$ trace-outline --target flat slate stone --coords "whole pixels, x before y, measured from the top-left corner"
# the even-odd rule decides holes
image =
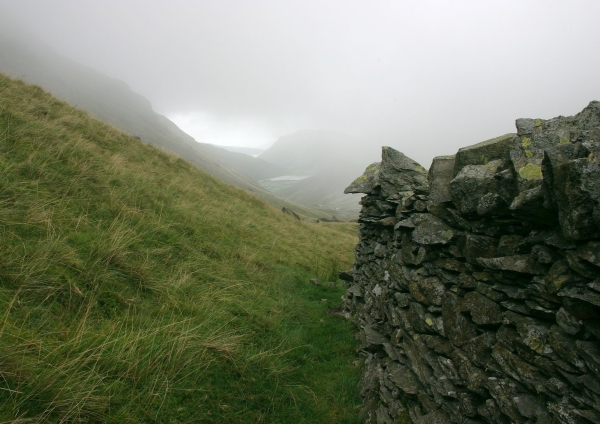
[[[500,159],[508,159],[508,153],[511,147],[513,138],[517,135],[513,133],[509,133],[504,135],[469,146],[459,149],[455,156],[454,174],[455,176],[467,165],[483,165],[493,160]]]
[[[451,201],[450,187],[449,184],[454,177],[455,155],[450,156],[439,156],[434,158],[430,167],[428,176],[429,184],[429,200],[434,204],[438,204]]]
[[[477,261],[480,265],[489,269],[495,270],[512,271],[526,274],[543,275],[548,271],[548,267],[542,265],[533,260],[533,258],[529,255],[515,255],[513,256],[495,258],[478,258]]]
[[[585,301],[596,306],[600,306],[600,294],[584,288],[578,287],[572,287],[560,291],[556,294],[561,297],[568,297]]]
[[[426,213],[422,214],[414,214],[411,219],[415,226],[415,229],[412,234],[412,238],[416,243],[424,245],[442,244],[446,244],[457,235],[457,231],[451,227],[438,217],[432,214]]]

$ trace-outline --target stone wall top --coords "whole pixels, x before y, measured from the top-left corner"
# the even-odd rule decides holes
[[[517,134],[510,134],[458,150],[457,155],[435,157],[428,173],[417,163],[387,146],[382,151],[382,162],[373,165],[345,191],[363,193],[355,266],[343,276],[350,281],[344,304],[357,326],[361,357],[365,360],[361,392],[369,421],[386,424],[409,418],[416,423],[507,423],[511,422],[562,423],[600,423],[600,169],[597,155],[600,148],[600,102],[593,102],[576,116],[548,119],[517,119]]]

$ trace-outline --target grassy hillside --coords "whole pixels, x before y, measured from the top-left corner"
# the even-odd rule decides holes
[[[284,206],[307,216],[319,216],[315,212],[279,198],[261,187],[250,174],[276,176],[281,169],[246,155],[235,154],[208,144],[198,143],[167,118],[155,112],[147,99],[131,90],[125,83],[70,60],[54,52],[37,39],[0,15],[0,71],[40,86],[73,105],[92,114],[101,120],[117,127],[131,135],[139,137],[145,142],[175,154],[224,181],[245,189],[264,200],[280,208]]]
[[[37,88],[0,76],[0,422],[19,423],[41,422],[280,423],[358,423],[356,389],[358,369],[352,366],[354,346],[350,324],[327,311],[341,304],[342,287],[312,286],[307,281],[312,275],[331,280],[336,270],[350,267],[356,238],[352,224],[310,224],[294,220],[237,188],[224,184],[181,159],[166,154],[90,117]]]

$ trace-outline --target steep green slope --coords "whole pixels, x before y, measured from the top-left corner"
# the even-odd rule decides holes
[[[263,169],[271,176],[276,176],[278,168],[246,155],[240,155],[206,144],[197,142],[167,118],[155,112],[147,99],[133,91],[123,82],[109,77],[95,70],[79,64],[54,52],[33,36],[7,21],[0,16],[0,71],[40,86],[73,105],[92,114],[101,120],[115,126],[131,135],[139,137],[145,142],[182,157],[200,168],[224,181],[245,189],[264,200],[278,207],[286,206],[308,216],[317,216],[314,212],[279,198],[261,187],[252,176],[244,172]]]
[[[350,325],[327,310],[339,306],[342,287],[310,286],[306,279],[315,275],[328,279],[339,269],[350,267],[356,238],[350,224],[324,226],[295,221],[238,188],[226,185],[181,159],[166,154],[51,97],[41,89],[0,76],[0,422],[161,422],[246,423],[250,422],[311,423],[360,422],[356,414],[357,368],[352,366],[354,344]]]

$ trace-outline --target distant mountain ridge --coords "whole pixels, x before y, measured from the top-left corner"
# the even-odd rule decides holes
[[[344,189],[355,179],[357,175],[353,168],[347,169],[338,167],[331,170],[321,171],[308,178],[304,179],[289,187],[283,189],[277,192],[279,196],[293,202],[334,214],[342,215],[358,215],[360,208],[359,202],[361,195],[351,194],[344,194]]]
[[[258,181],[283,175],[289,173],[289,169],[283,167],[276,164],[271,163],[260,158],[256,158],[242,152],[227,149],[223,147],[201,143],[208,150],[214,155],[228,164],[233,166],[244,174],[252,178],[253,180]]]
[[[260,158],[272,163],[295,170],[310,170],[314,173],[331,168],[333,164],[342,163],[361,168],[365,157],[372,150],[372,156],[377,159],[377,150],[364,145],[358,138],[339,132],[321,130],[305,129],[281,137],[268,149],[259,155]]]
[[[242,153],[247,155],[254,156],[258,155],[264,152],[266,150],[262,149],[253,147],[237,146],[227,146],[217,145],[211,144],[214,146],[232,152],[238,153]]]
[[[344,194],[344,190],[357,176],[362,174],[364,170],[364,163],[379,161],[380,147],[343,133],[338,132],[306,129],[279,138],[271,147],[261,154],[259,158],[277,165],[287,167],[294,172],[310,174],[310,177],[277,191],[277,195],[310,208],[315,208],[328,213],[337,214],[346,217],[357,217],[360,209],[359,203],[360,195]]]

